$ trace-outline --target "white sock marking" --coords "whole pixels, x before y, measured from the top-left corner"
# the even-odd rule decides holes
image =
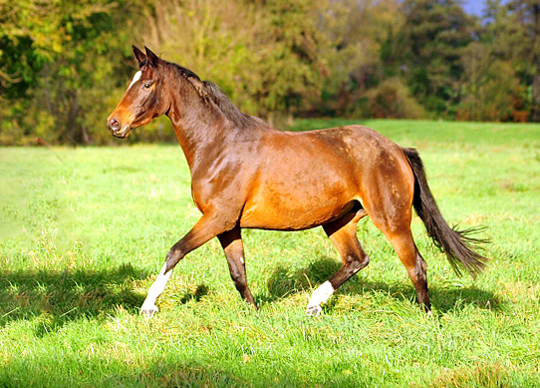
[[[329,281],[326,281],[314,291],[310,300],[307,307],[309,309],[312,307],[319,306],[324,303],[326,303],[329,298],[335,290]]]
[[[157,307],[155,304],[156,300],[163,292],[172,272],[172,270],[165,274],[166,265],[165,263],[158,276],[154,282],[149,289],[148,294],[141,308],[142,311],[158,311]]]
[[[128,88],[128,89],[132,87],[134,83],[135,83],[141,78],[142,74],[141,70],[140,72],[139,70],[134,76]]]

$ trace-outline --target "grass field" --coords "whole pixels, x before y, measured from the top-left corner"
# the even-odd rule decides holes
[[[294,233],[248,230],[244,232],[248,281],[262,310],[254,313],[241,299],[231,282],[223,253],[215,239],[187,256],[176,268],[166,291],[158,301],[161,312],[148,321],[137,312],[169,249],[200,217],[191,201],[189,172],[179,145],[96,148],[0,148],[0,387],[517,387],[540,387],[540,210],[540,125],[484,124],[398,121],[365,121],[368,125],[402,145],[418,148],[425,163],[431,187],[448,222],[466,227],[486,225],[484,236],[492,240],[484,252],[491,260],[487,271],[475,282],[469,277],[457,278],[444,257],[431,244],[418,217],[412,221],[416,241],[427,262],[434,316],[425,316],[416,305],[414,289],[394,251],[367,218],[358,227],[359,238],[371,258],[371,264],[343,286],[330,300],[320,317],[306,317],[304,311],[311,291],[339,268],[338,256],[320,228]],[[344,120],[300,120],[297,131],[350,123]]]

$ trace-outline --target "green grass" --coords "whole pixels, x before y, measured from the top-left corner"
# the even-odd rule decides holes
[[[540,257],[540,125],[450,123],[403,121],[365,121],[369,125],[404,146],[417,146],[425,163],[431,187],[448,222],[468,226],[487,225],[486,236],[493,240],[484,253],[492,259],[486,272],[477,280],[455,277],[444,257],[431,245],[418,218],[413,219],[414,236],[427,262],[434,317],[425,316],[417,307],[413,287],[389,244],[367,219],[359,225],[358,236],[371,257],[371,264],[347,283],[330,299],[321,317],[308,317],[303,313],[311,291],[339,268],[337,254],[320,228],[298,233],[245,230],[248,281],[262,310],[254,312],[241,300],[229,277],[226,261],[216,239],[188,255],[176,268],[166,291],[158,301],[161,312],[149,321],[138,315],[138,310],[169,249],[200,217],[190,199],[189,172],[179,146],[144,146],[101,148],[15,148],[0,149],[0,387],[369,387],[540,387]],[[297,131],[349,124],[351,120],[298,120]]]

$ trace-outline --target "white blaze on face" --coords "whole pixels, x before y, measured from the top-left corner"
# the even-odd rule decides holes
[[[141,70],[140,72],[139,70],[134,76],[128,88],[128,89],[132,87],[134,83],[135,83],[141,78],[142,74]]]

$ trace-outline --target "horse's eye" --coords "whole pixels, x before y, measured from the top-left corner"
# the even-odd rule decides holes
[[[143,86],[144,89],[149,89],[151,86],[151,84],[149,83],[144,83]]]

